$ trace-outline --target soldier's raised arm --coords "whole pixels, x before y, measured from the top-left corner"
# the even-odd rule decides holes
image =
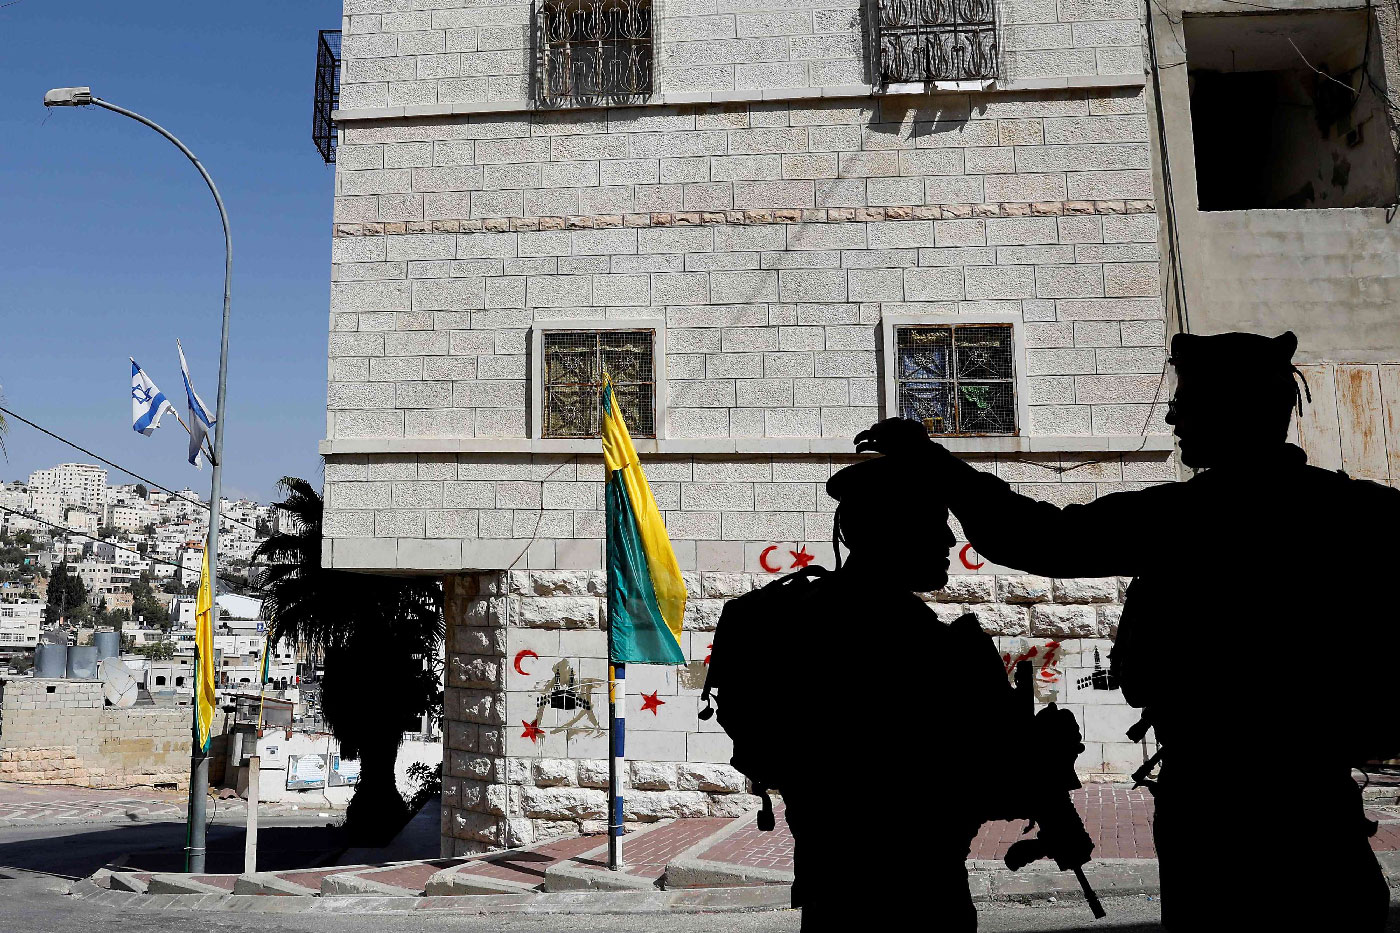
[[[917,458],[925,464],[928,482],[939,484],[952,512],[958,517],[967,536],[980,555],[996,563],[1030,573],[1056,577],[1136,575],[1150,559],[1160,542],[1163,522],[1169,521],[1178,495],[1178,483],[1107,495],[1090,503],[1059,506],[1019,494],[998,477],[975,469],[929,438],[923,424],[907,419],[886,419],[856,437],[857,450]]]

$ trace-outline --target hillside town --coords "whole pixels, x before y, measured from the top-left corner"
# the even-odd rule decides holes
[[[32,472],[26,480],[0,483],[0,672],[19,676],[33,671],[38,645],[92,646],[98,633],[116,633],[123,659],[145,693],[168,702],[189,703],[193,681],[196,595],[208,527],[208,504],[190,489],[171,492],[135,484],[109,484],[107,468],[87,463],[66,463]],[[218,618],[215,635],[219,687],[230,690],[256,683],[266,638],[261,599],[251,596],[258,576],[251,562],[257,545],[288,520],[273,507],[244,499],[222,499],[220,513]],[[274,646],[269,664],[269,680],[277,688],[296,687],[299,671],[292,651]]]

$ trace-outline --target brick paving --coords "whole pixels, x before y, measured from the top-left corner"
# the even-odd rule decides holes
[[[464,859],[438,859],[408,864],[400,867],[356,873],[358,878],[399,887],[422,893],[430,877],[437,872],[463,863]]]
[[[491,858],[477,861],[468,867],[461,869],[462,873],[527,884],[541,884],[545,879],[545,870],[557,862],[575,857],[606,843],[606,835],[587,835],[566,838],[537,847],[528,851],[508,852]]]
[[[626,873],[640,877],[654,879],[661,877],[670,861],[728,824],[730,820],[726,818],[697,818],[677,820],[632,839],[624,839],[623,859]],[[605,859],[602,867],[607,868]]]
[[[775,800],[774,807],[776,826],[772,832],[760,832],[755,823],[751,822],[700,854],[702,859],[718,861],[741,866],[791,871],[793,863],[793,840],[784,817],[784,806],[780,800]]]

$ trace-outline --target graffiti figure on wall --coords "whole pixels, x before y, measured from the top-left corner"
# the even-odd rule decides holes
[[[605,730],[596,716],[594,693],[603,681],[578,679],[568,659],[561,659],[552,666],[552,676],[542,687],[536,699],[536,714],[532,723],[526,723],[526,732],[522,735],[534,742],[542,735],[564,733],[569,736],[580,734],[602,735]],[[571,716],[549,727],[541,727],[545,711],[552,709]]]
[[[1120,688],[1116,676],[1109,670],[1104,669],[1101,664],[1100,650],[1096,647],[1094,651],[1094,671],[1090,674],[1079,678],[1076,682],[1077,689],[1088,689],[1110,691]]]

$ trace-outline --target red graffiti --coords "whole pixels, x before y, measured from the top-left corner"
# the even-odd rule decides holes
[[[658,715],[659,706],[665,705],[665,701],[660,700],[658,696],[659,691],[654,691],[651,695],[641,694],[642,700],[641,712],[650,710],[654,716]]]
[[[769,565],[767,561],[768,554],[778,549],[776,545],[770,545],[761,552],[759,558],[760,565],[766,572],[773,573],[777,573],[782,570],[782,566],[774,567]]]
[[[532,743],[536,743],[539,737],[544,735],[544,730],[539,727],[536,723],[522,720],[522,724],[525,730],[520,737],[530,739]]]
[[[972,549],[972,545],[969,543],[963,546],[959,552],[959,558],[964,567],[970,570],[977,570],[985,566],[985,561],[980,561],[973,563],[969,558],[969,553]]]
[[[711,655],[708,650],[713,648],[713,643],[707,645],[707,653],[704,659],[703,663],[706,665],[710,665]]]
[[[535,652],[526,648],[516,654],[514,660],[514,667],[518,674],[528,675],[528,672],[522,668],[522,661],[528,658],[534,658],[538,659],[539,655]]]
[[[1022,661],[1038,661],[1039,673],[1040,678],[1050,683],[1056,682],[1060,676],[1060,672],[1054,668],[1057,658],[1057,653],[1061,644],[1057,641],[1050,640],[1043,646],[1044,652],[1042,656],[1040,647],[1032,646],[1022,652],[1013,659],[1011,653],[1004,653],[1002,659],[1007,676],[1011,678],[1017,664]]]
[[[815,556],[808,553],[805,549],[805,545],[800,545],[798,551],[788,551],[795,561],[790,568],[795,570],[802,569],[815,560]]]

